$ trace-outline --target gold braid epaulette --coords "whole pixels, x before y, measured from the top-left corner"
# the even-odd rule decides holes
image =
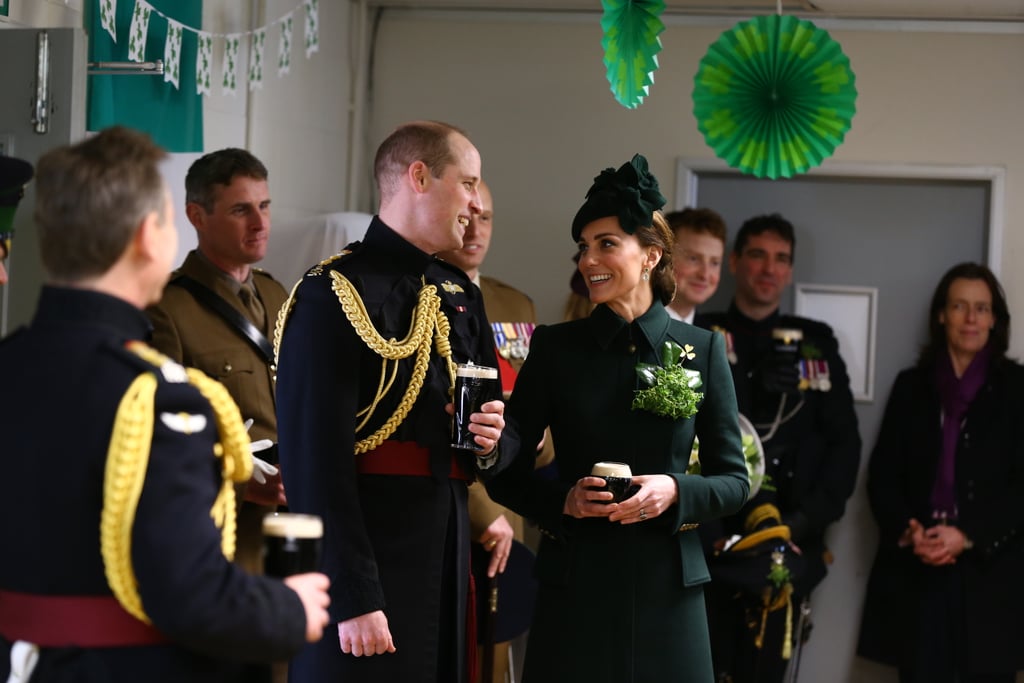
[[[396,376],[399,361],[416,355],[410,381],[393,414],[371,435],[355,443],[354,454],[371,451],[392,435],[409,413],[421,390],[427,373],[432,343],[445,360],[449,371],[450,389],[454,386],[455,370],[448,338],[451,325],[441,309],[436,286],[423,284],[407,335],[404,340],[384,339],[374,327],[361,298],[353,285],[341,273],[331,270],[332,288],[340,302],[347,318],[362,341],[382,359],[381,375],[376,394],[371,403],[356,415],[363,419],[356,427],[356,433],[368,423],[380,402],[392,387]],[[389,374],[388,365],[390,360],[392,364]]]
[[[131,560],[131,537],[134,520],[148,465],[155,421],[155,394],[159,382],[155,373],[169,369],[180,372],[182,368],[162,354],[140,342],[130,342],[126,348],[157,367],[151,372],[143,372],[132,383],[119,404],[105,465],[103,509],[101,516],[101,549],[107,581],[117,600],[129,613],[146,623],[151,622],[143,609]],[[214,454],[221,459],[222,484],[210,513],[215,525],[221,529],[221,549],[226,558],[233,559],[236,542],[235,494],[232,482],[247,482],[252,473],[250,442],[237,407],[224,387],[198,370],[184,368],[184,377],[210,402],[217,424],[220,441],[213,448]]]
[[[449,392],[453,391],[455,379],[455,365],[451,358],[451,349],[449,340],[450,324],[445,314],[441,311],[436,287],[424,285],[420,290],[418,302],[413,314],[409,332],[403,341],[385,340],[375,329],[358,292],[348,280],[335,270],[331,270],[332,288],[339,300],[347,318],[362,341],[382,358],[382,370],[376,394],[370,405],[356,413],[361,420],[356,427],[356,433],[369,422],[380,401],[393,386],[398,368],[398,361],[416,354],[412,378],[393,415],[373,434],[355,443],[354,453],[359,454],[374,449],[391,436],[408,414],[421,390],[429,363],[431,344],[431,336],[439,353],[446,361],[449,373]],[[288,298],[279,311],[274,337],[275,367],[279,361],[280,347],[287,320],[294,305],[297,289],[304,280],[300,279],[293,287]],[[304,277],[315,277],[321,275],[325,267],[352,252],[345,250],[322,261],[308,271]],[[394,362],[389,374],[388,361]]]
[[[280,307],[275,327],[273,344],[275,373],[279,358],[280,346],[287,320],[293,307],[297,290],[305,277],[315,277],[320,275],[326,266],[352,252],[348,250],[344,250],[321,261],[310,269],[307,273],[294,284],[285,303]]]

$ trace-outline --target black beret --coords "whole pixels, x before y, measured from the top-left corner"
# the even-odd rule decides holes
[[[636,153],[630,162],[624,164],[617,170],[610,167],[605,169],[596,177],[586,196],[586,201],[578,211],[572,223],[572,237],[574,241],[579,241],[582,230],[587,224],[604,217],[617,216],[624,232],[633,234],[638,227],[653,225],[653,212],[661,209],[667,200],[660,194],[658,181],[648,170],[648,162],[644,156]]]
[[[18,202],[23,194],[24,185],[33,177],[33,168],[31,164],[21,159],[7,156],[0,156],[0,206],[17,206]]]

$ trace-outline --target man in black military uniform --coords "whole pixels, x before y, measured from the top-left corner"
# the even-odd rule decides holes
[[[464,133],[443,123],[417,122],[402,125],[378,147],[374,172],[380,193],[380,207],[363,240],[309,270],[284,308],[285,322],[279,345],[277,394],[280,459],[290,509],[324,517],[323,568],[332,581],[331,624],[337,624],[338,640],[330,636],[291,662],[291,683],[344,680],[350,683],[467,683],[467,618],[469,585],[468,485],[478,473],[499,469],[499,452],[515,453],[513,435],[502,435],[504,403],[494,399],[473,416],[478,452],[452,450],[448,414],[454,362],[496,366],[496,354],[480,294],[461,270],[433,256],[460,247],[471,216],[480,212],[480,155]]]
[[[717,680],[735,683],[773,683],[782,681],[795,640],[799,606],[825,575],[830,558],[823,538],[827,527],[841,517],[856,480],[861,445],[846,368],[831,329],[824,323],[778,312],[783,290],[791,283],[795,237],[792,225],[778,214],[750,218],[740,227],[730,258],[730,269],[736,279],[736,293],[728,313],[698,314],[696,324],[725,334],[735,384],[739,411],[753,422],[765,449],[766,486],[736,515],[701,531],[709,546],[735,535],[741,536],[760,527],[764,520],[750,519],[750,513],[766,503],[777,507],[794,547],[789,563],[793,569],[791,599],[775,601],[770,610],[751,608],[750,603],[734,598],[738,590],[715,571],[724,569],[723,558],[710,550],[709,563],[714,580],[708,595],[712,642]]]
[[[9,256],[12,244],[14,215],[18,205],[24,193],[24,187],[33,175],[33,167],[28,162],[18,158],[0,155],[0,285],[7,284],[8,276],[4,263]]]
[[[197,371],[183,368],[142,343],[149,329],[143,308],[157,300],[168,278],[177,243],[173,207],[158,166],[166,154],[143,134],[114,127],[73,146],[58,148],[44,155],[37,165],[35,217],[43,263],[50,277],[31,323],[0,342],[0,432],[4,439],[0,467],[8,484],[5,499],[10,512],[0,520],[0,680],[73,681],[100,683],[148,681],[240,682],[247,662],[286,659],[320,636],[327,619],[328,581],[322,574],[302,574],[284,580],[250,576],[230,561],[235,547],[233,481],[247,479],[252,468],[249,444],[237,408],[221,385]]]

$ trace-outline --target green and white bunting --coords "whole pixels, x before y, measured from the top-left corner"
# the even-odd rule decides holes
[[[146,47],[151,15],[155,14],[168,24],[164,51],[164,80],[178,89],[180,82],[181,53],[184,32],[197,34],[196,74],[198,95],[210,95],[213,78],[212,71],[214,40],[222,40],[224,44],[223,74],[221,79],[223,94],[237,94],[239,57],[244,41],[248,42],[248,69],[247,78],[250,90],[261,88],[263,83],[267,32],[273,26],[279,23],[277,63],[278,77],[290,73],[296,7],[279,18],[251,31],[222,34],[208,32],[180,23],[144,0],[128,0],[134,4],[129,32],[128,57],[133,62],[146,62]],[[301,4],[305,13],[304,28],[304,46],[307,59],[319,49],[319,0],[302,0]],[[118,40],[116,18],[118,0],[94,0],[98,9],[101,25],[115,44]],[[6,0],[0,0],[1,8]]]
[[[289,12],[280,22],[279,50],[278,55],[278,77],[282,76],[290,73],[290,61],[293,27],[293,13]]]
[[[116,30],[116,0],[100,0],[100,9],[101,25],[109,34],[116,44],[117,39]]]
[[[212,60],[213,38],[211,34],[204,32],[198,32],[198,39],[196,69],[196,80],[197,94],[202,95],[209,95],[211,92],[211,66]]]
[[[319,41],[318,0],[304,0],[305,16],[305,52],[307,59],[314,53],[318,51]]]
[[[263,60],[266,34],[266,30],[258,30],[252,33],[250,40],[248,82],[250,91],[258,89],[262,89],[263,79]]]
[[[139,0],[135,7],[130,28],[129,47],[128,57],[130,61],[139,62],[145,62],[145,47],[149,21],[152,8],[142,0]]]
[[[165,82],[170,82],[177,89],[179,85],[181,55],[182,35],[182,24],[169,19],[164,54],[164,78]]]
[[[237,82],[238,60],[241,34],[229,34],[224,37],[225,41],[224,51],[223,66],[222,92],[225,94],[235,95],[237,91]]]

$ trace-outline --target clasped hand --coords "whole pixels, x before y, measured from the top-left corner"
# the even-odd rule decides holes
[[[940,566],[954,564],[958,556],[964,551],[966,544],[966,536],[957,526],[945,525],[937,525],[926,529],[915,519],[911,519],[897,543],[902,547],[910,547],[914,553],[924,564],[932,566]]]
[[[636,487],[634,495],[618,503],[612,503],[613,494],[607,490],[605,480],[599,477],[586,476],[577,481],[567,494],[562,513],[581,519],[588,517],[607,517],[609,522],[618,522],[624,524],[633,524],[650,520],[660,515],[678,500],[678,491],[675,479],[667,475],[637,475],[632,477],[632,484]]]

